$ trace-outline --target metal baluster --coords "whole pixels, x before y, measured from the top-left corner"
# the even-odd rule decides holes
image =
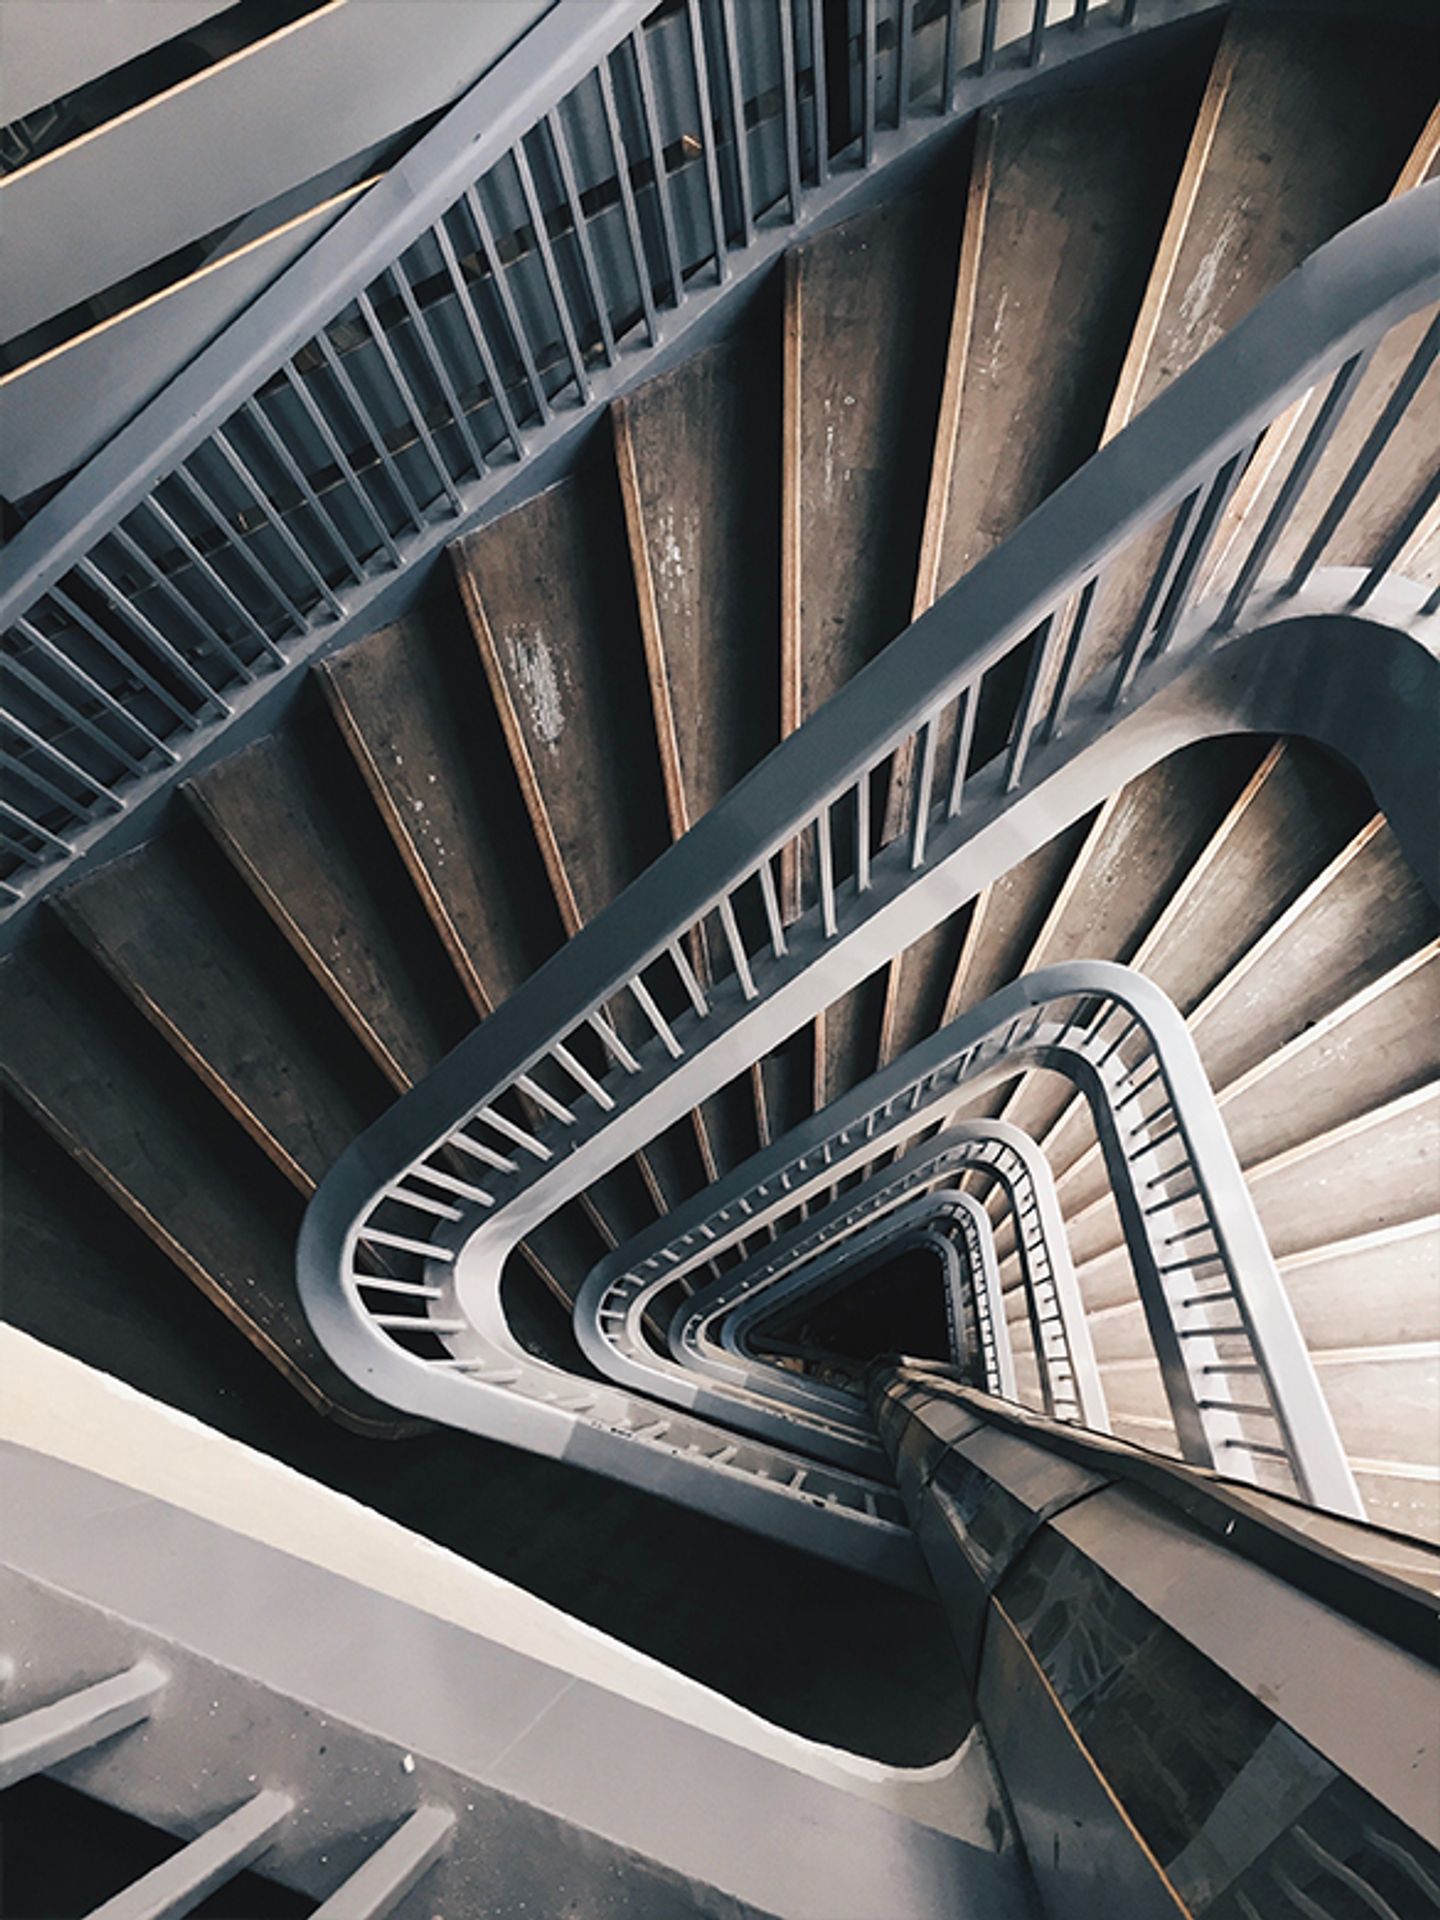
[[[1092,610],[1100,576],[1095,575],[1085,582],[1069,622],[1062,659],[1040,738],[1047,743],[1060,738],[1072,690],[1073,678]]]
[[[1046,669],[1049,663],[1054,632],[1054,614],[1046,616],[1035,633],[1022,699],[1012,731],[1004,778],[1004,791],[1011,794],[1019,785],[1028,755]]]
[[[73,855],[76,849],[73,843],[35,820],[22,809],[0,798],[0,813],[4,813],[23,830],[65,855]],[[17,851],[33,865],[42,865],[42,856],[33,853],[12,841]],[[76,814],[75,825],[83,824],[83,816]],[[75,810],[73,806],[69,809],[74,814]]]
[[[426,523],[424,511],[393,457],[379,425],[334,348],[326,332],[323,328],[314,338],[314,343],[369,439],[370,444],[392,482],[403,508],[417,532],[423,532]]]
[[[138,1880],[94,1910],[89,1920],[177,1920],[267,1850],[295,1804],[290,1795],[269,1789],[258,1794]]]
[[[636,67],[637,83],[654,172],[656,197],[669,275],[672,307],[679,307],[683,298],[683,275],[667,168],[656,109],[654,84],[645,32],[643,28],[630,37]]]
[[[588,403],[593,394],[549,236],[523,137],[511,151],[536,246],[579,397],[582,403]]]
[[[112,602],[114,610],[207,703],[216,706],[226,718],[232,710],[231,705],[132,603],[92,559],[78,561],[75,571],[95,590]],[[99,636],[99,627],[57,588],[51,588],[51,597],[95,638]],[[198,724],[193,718],[187,716],[187,724]]]
[[[243,535],[235,527],[209,490],[183,463],[170,476],[171,480],[181,486],[201,512],[207,516],[227,547],[261,588],[275,600],[284,616],[298,632],[305,632],[309,624],[284,587],[264,564],[249,548]],[[278,663],[285,657],[278,644],[267,637],[264,650]],[[274,516],[266,501],[257,503],[268,522],[273,524]]]
[[[1396,566],[1403,551],[1433,513],[1440,498],[1440,469],[1436,470],[1384,543],[1366,575],[1351,597],[1350,604],[1354,606],[1364,605],[1391,569]]]
[[[416,435],[423,447],[438,481],[454,512],[459,512],[461,503],[453,479],[424,418],[423,410],[411,385],[404,373],[388,337],[378,318],[368,291],[362,290],[355,295],[355,304],[380,355]]]
[[[402,564],[400,552],[386,523],[328,421],[292,362],[287,361],[281,371],[311,423],[324,442],[338,469],[347,481],[386,553],[397,568]]]
[[[167,1676],[150,1660],[142,1660],[118,1675],[68,1693],[55,1701],[0,1724],[0,1789],[7,1788],[92,1748],[104,1739],[146,1720]]]
[[[421,310],[402,256],[389,268],[389,274],[409,317],[416,343],[449,408],[452,419],[468,450],[475,477],[483,478],[488,469],[483,453],[438,344]]]
[[[871,882],[870,861],[871,817],[870,792],[870,774],[868,770],[861,774],[855,785],[855,877],[857,894],[863,894],[869,890]]]
[[[626,1046],[612,1026],[597,1012],[587,1016],[586,1023],[598,1036],[609,1053],[628,1074],[638,1074],[641,1070],[639,1062]]]
[[[896,49],[897,59],[896,128],[901,130],[908,121],[913,83],[914,45],[914,0],[900,0]]]
[[[1358,493],[1440,351],[1440,315],[1435,317],[1408,363],[1392,393],[1327,506],[1283,589],[1291,595],[1303,586]]]
[[[448,1845],[457,1819],[451,1809],[428,1804],[415,1810],[345,1881],[312,1915],[312,1920],[383,1920],[415,1885]]]
[[[667,949],[678,976],[698,1018],[708,1017],[709,1006],[702,986],[679,940],[669,942]]]
[[[115,543],[150,577],[158,589],[196,626],[238,677],[249,683],[256,677],[254,668],[237,655],[223,635],[176,589],[163,570],[121,524],[110,530]],[[263,626],[216,571],[153,494],[139,505],[158,522],[164,534],[180,548],[198,572],[209,582],[217,594],[272,657],[279,657],[277,647]]]
[[[480,1108],[474,1117],[482,1120],[507,1139],[541,1161],[548,1161],[554,1157],[551,1150],[535,1136],[509,1119],[492,1105],[487,1105]]]
[[[1304,441],[1231,588],[1218,622],[1221,628],[1229,628],[1237,618],[1302,493],[1308,483],[1343,414],[1373,349],[1368,349],[1345,362],[1333,376]]]
[[[868,169],[873,162],[877,119],[876,0],[862,0],[861,90],[862,94],[862,121],[861,144],[862,166]]]
[[[597,69],[607,133],[621,201],[632,264],[642,305],[648,339],[651,345],[659,344],[660,332],[649,263],[645,249],[631,177],[629,161],[617,108],[609,57],[601,60]]]
[[[1147,657],[1148,661],[1158,660],[1167,651],[1180,620],[1190,603],[1193,586],[1208,552],[1217,528],[1257,443],[1253,442],[1224,463],[1209,487],[1182,560],[1172,581]]]
[[[683,1049],[642,979],[637,975],[628,982],[629,990],[644,1014],[647,1020],[671,1057],[677,1059],[683,1056]]]
[[[963,793],[979,698],[979,687],[973,684],[962,689],[956,702],[956,719],[951,778],[946,807],[946,818],[949,822],[959,816],[963,801]]]
[[[43,700],[71,725],[82,732],[105,753],[117,759],[134,775],[142,775],[146,769],[143,761],[102,729],[94,719],[86,715],[32,671],[17,656],[0,654],[0,670],[8,671],[34,696]],[[177,763],[178,755],[139,721],[87,674],[46,642],[45,654],[66,668],[102,703],[107,713],[138,734],[171,765]],[[16,630],[33,642],[44,638],[24,619],[16,622]]]
[[[781,52],[782,78],[782,110],[785,146],[787,194],[791,222],[800,219],[801,175],[799,145],[798,86],[792,0],[775,0],[778,16]]]
[[[815,118],[816,158],[815,185],[824,185],[828,179],[830,165],[824,0],[810,0],[812,95]]]
[[[1158,565],[1147,586],[1140,610],[1124,649],[1106,704],[1108,710],[1114,710],[1127,694],[1149,637],[1151,622],[1166,593],[1181,558],[1186,536],[1200,501],[1201,490],[1197,489],[1188,494],[1175,512]]]
[[[993,68],[996,45],[1000,0],[984,0],[981,45],[978,69],[981,75],[988,75]]]
[[[291,450],[269,419],[257,397],[242,402],[240,411],[255,429],[305,499],[313,514],[322,522],[353,581],[357,584],[363,581],[364,573],[359,557],[353,551],[341,531],[338,522],[317,494]]]
[[[757,998],[757,990],[736,919],[729,894],[722,896],[718,904],[718,912],[727,945],[744,998],[748,1001]]]
[[[918,870],[924,863],[935,768],[938,748],[938,727],[933,716],[921,729],[919,769],[913,807],[911,834],[910,865],[912,870]]]
[[[1070,23],[1072,31],[1082,31],[1086,22],[1089,8],[1090,0],[1073,0],[1073,11]]]
[[[247,464],[235,450],[225,431],[217,427],[211,437],[211,444],[221,455],[292,556],[334,614],[339,617],[343,610],[331,587],[281,514],[273,507],[267,490],[262,487]],[[306,623],[300,620],[302,631]]]
[[[948,0],[942,68],[941,99],[941,114],[948,115],[954,111],[958,73],[959,32],[962,0]]]
[[[506,436],[517,460],[524,459],[527,449],[517,418],[507,393],[470,288],[443,217],[431,230],[440,252],[478,358],[484,383],[500,415]]]
[[[828,804],[821,809],[814,822],[817,844],[818,864],[822,918],[822,924],[826,937],[834,938],[838,926],[836,910],[832,834]]]
[[[473,184],[466,188],[462,197],[473,226],[482,262],[488,270],[492,287],[501,306],[515,350],[534,401],[538,420],[543,426],[552,418],[552,410],[524,323],[518,309],[489,219],[485,212],[477,185]]]
[[[562,119],[562,110],[546,114],[544,124],[549,136],[579,253],[583,275],[595,314],[603,353],[607,365],[613,365],[616,357],[616,343],[609,308],[582,203],[568,137]]]
[[[788,948],[771,859],[767,857],[762,863],[758,871],[764,907],[772,950],[776,959],[786,956]]]
[[[715,135],[703,25],[698,0],[686,0],[695,88],[700,118],[700,134],[718,281],[722,283],[728,278],[727,238],[715,148]]]
[[[45,756],[62,772],[89,790],[95,797],[117,811],[122,810],[124,803],[103,783],[14,714],[0,712],[0,724],[17,734],[29,745]],[[77,803],[39,772],[11,756],[17,772],[25,779],[73,812],[77,812]]]
[[[751,244],[754,228],[753,198],[743,82],[739,56],[733,0],[719,0],[719,13],[724,59],[728,109],[734,145],[737,192],[740,220],[740,243],[743,248]]]
[[[52,587],[49,596],[69,620],[80,627],[130,676],[149,692],[190,732],[202,724],[199,715],[190,712],[124,647],[111,637],[59,587]],[[163,637],[158,652],[201,697],[202,705],[213,705],[223,714],[229,714],[230,707]],[[28,622],[19,622],[20,629],[49,649],[51,645]],[[53,648],[54,653],[62,660],[67,658],[59,648]],[[169,747],[161,748],[173,760],[177,758]],[[101,591],[112,594],[114,589],[107,584]]]
[[[1028,62],[1030,66],[1037,67],[1042,63],[1044,54],[1044,38],[1047,22],[1049,0],[1034,0],[1034,10],[1028,46]]]

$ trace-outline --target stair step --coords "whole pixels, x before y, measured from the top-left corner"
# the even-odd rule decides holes
[[[614,475],[593,465],[451,547],[455,572],[566,933],[596,917],[667,844],[666,813],[621,503]]]
[[[1107,86],[983,111],[978,129],[947,365],[945,397],[932,472],[917,608],[925,607],[1003,539],[1096,449],[1171,200],[1204,79],[1191,62],[1144,89]]]
[[[0,1001],[0,1077],[12,1093],[77,1162],[313,1405],[356,1432],[385,1437],[409,1430],[409,1423],[352,1385],[316,1343],[295,1292],[294,1249],[303,1203],[298,1195],[96,967],[57,932],[5,963]]]
[[[1399,28],[1381,35],[1365,20],[1243,12],[1231,15],[1222,37],[1105,426],[1107,441],[1323,242],[1387,198],[1433,103],[1434,39],[1424,30]],[[1141,539],[1115,564],[1092,612],[1077,684],[1115,658],[1134,622],[1169,528],[1167,523]]]
[[[611,418],[672,832],[675,837],[710,810],[779,739],[779,343],[776,316],[767,303],[736,337],[708,348],[616,404]]]
[[[1239,974],[1230,990],[1207,1002],[1194,1028],[1211,1083],[1222,1090],[1354,995],[1365,990],[1440,933],[1440,912],[1401,852],[1392,832],[1381,822],[1333,878]]]
[[[1433,1211],[1440,1126],[1440,1083],[1432,1083],[1306,1142],[1246,1165],[1246,1178],[1268,1241],[1278,1260],[1306,1247],[1402,1224]]]
[[[298,723],[207,769],[181,789],[200,820],[392,1084],[401,1089],[423,1077],[474,1020],[388,840],[375,822],[363,787],[325,714],[322,728]]]
[[[58,897],[59,916],[301,1193],[309,1193],[386,1102],[352,1038],[211,846],[187,844],[172,833],[110,864]]]
[[[508,997],[559,942],[559,929],[548,910],[522,808],[506,767],[499,727],[460,614],[447,606],[402,620],[338,651],[319,664],[317,673],[349,747],[466,991],[481,1016]]]

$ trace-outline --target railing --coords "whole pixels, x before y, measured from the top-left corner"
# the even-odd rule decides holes
[[[313,1213],[301,1254],[301,1292],[319,1334],[339,1366],[383,1400],[416,1413],[590,1465],[783,1535],[783,1513],[797,1494],[820,1505],[822,1550],[847,1558],[862,1542],[852,1528],[879,1518],[874,1437],[851,1394],[756,1362],[727,1363],[705,1336],[722,1316],[785,1285],[799,1292],[820,1253],[819,1279],[870,1251],[869,1233],[906,1201],[979,1166],[1003,1184],[1015,1214],[1028,1309],[1047,1407],[1103,1430],[1105,1404],[1049,1173],[1033,1143],[1003,1122],[947,1123],[955,1106],[1029,1066],[1067,1073],[1091,1104],[1184,1457],[1240,1478],[1292,1485],[1331,1510],[1358,1512],[1358,1497],[1330,1415],[1184,1022],[1159,989],[1126,968],[1091,961],[1045,970],[994,996],[599,1263],[575,1302],[574,1333],[601,1380],[586,1379],[528,1353],[508,1328],[501,1286],[507,1259],[583,1147],[565,1148],[577,1117],[528,1080],[532,1117],[522,1127],[491,1107],[447,1135],[447,1148],[401,1178],[349,1231],[340,1283],[312,1261]],[[651,1346],[644,1330],[706,1269],[799,1211],[803,1222],[679,1308],[668,1356]],[[483,1161],[497,1193],[449,1170],[448,1155]],[[1004,1305],[989,1294],[990,1345],[1003,1341]],[[906,1144],[939,1121],[940,1139],[909,1152]],[[835,1200],[832,1189],[857,1175],[862,1184]],[[597,1078],[600,1111],[615,1095]]]
[[[1434,496],[1434,479],[1368,571],[1316,575],[1328,528],[1401,428],[1440,338],[1433,324],[1358,452],[1328,476],[1318,459],[1354,391],[1357,368],[1399,322],[1440,296],[1440,182],[1384,207],[1320,250],[750,776],[351,1147],[308,1210],[298,1259],[301,1292],[320,1339],[354,1378],[392,1403],[537,1446],[569,1443],[564,1420],[542,1441],[514,1392],[487,1399],[462,1355],[442,1411],[424,1369],[374,1326],[359,1290],[381,1262],[433,1262],[466,1311],[450,1332],[504,1335],[495,1287],[507,1256],[532,1228],[773,1047],[1014,861],[1021,820],[1039,841],[1182,740],[1246,722],[1244,654],[1255,632],[1298,611],[1364,607]],[[1325,1457],[1309,1488],[1324,1504],[1351,1507],[1355,1493],[1317,1392],[1303,1412],[1254,1411],[1199,1287],[1185,1295],[1194,1320],[1165,1331],[1173,1274],[1194,1268],[1185,1180],[1153,1162],[1126,1218],[1184,1450],[1244,1469],[1257,1457]],[[1215,578],[1215,544],[1251,453],[1296,403],[1314,394],[1319,406],[1257,529],[1228,539],[1226,574],[1198,609],[1191,596]],[[1016,658],[1028,664],[1002,750],[987,752],[975,722],[988,674]],[[1324,685],[1289,670],[1282,690],[1304,731],[1336,723],[1332,633]],[[1086,662],[1085,633],[1102,633],[1110,592],[1139,608],[1110,652]],[[1314,519],[1300,555],[1277,580],[1266,568],[1302,506]],[[1278,1288],[1259,1325],[1305,1360]],[[882,841],[874,799],[888,771],[899,832]],[[1427,720],[1407,708],[1405,740],[1369,741],[1386,758],[1412,749]],[[1187,674],[1221,657],[1228,665],[1186,709]],[[808,875],[798,918],[788,919],[781,900],[786,873]],[[1188,1256],[1164,1254],[1155,1223],[1167,1215]],[[1440,594],[1406,601],[1412,619],[1434,618]],[[1255,1438],[1246,1422],[1274,1414],[1282,1431]],[[1146,703],[1165,695],[1166,725],[1149,724]],[[1258,1232],[1247,1259],[1272,1272]],[[1125,1134],[1115,1128],[1106,1149],[1124,1158]],[[1383,794],[1385,768],[1361,766]]]
[[[843,30],[821,0],[687,0],[648,21],[644,0],[562,0],[494,70],[17,533],[0,573],[0,746],[12,791],[0,807],[0,902],[20,902],[146,790],[162,782],[267,681],[352,617],[415,557],[445,540],[533,455],[617,388],[617,382],[775,239],[833,200],[844,184],[973,106],[976,86],[1133,27],[1137,0],[1090,7],[1082,0],[860,0]],[[1204,10],[1218,0],[1147,0],[1146,22]]]

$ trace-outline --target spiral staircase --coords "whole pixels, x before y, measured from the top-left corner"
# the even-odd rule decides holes
[[[18,1764],[182,1836],[172,1906],[251,1863],[329,1912],[597,1912],[975,1913],[1416,1914],[1440,1910],[1424,1731],[1440,1518],[1434,659],[1440,593],[1437,32],[1422,11],[1191,5],[687,5],[551,29],[552,100],[511,82],[513,145],[481,180],[463,127],[397,243],[403,181],[350,295],[313,273],[281,369],[209,398],[226,334],[24,522],[7,561],[7,936],[0,1046],[9,1145],[6,1307],[20,1410],[10,1422]],[[455,1677],[455,1699],[375,1699],[315,1633],[294,1656],[225,1609],[227,1582]],[[764,1836],[763,1796],[822,1840],[739,1863],[727,1816]],[[275,1524],[236,1519],[185,1477],[189,1457],[274,1503]],[[121,1480],[156,1565],[133,1573],[98,1486]],[[503,1697],[522,1761],[469,1751],[466,1728]],[[341,1727],[362,1810],[348,1815],[309,1722]],[[212,1766],[197,1703],[211,1684],[228,1743],[207,1795],[175,1784]],[[527,1749],[535,1659],[571,1678]],[[477,1567],[518,1581],[502,1631]],[[671,1664],[594,1648],[571,1614]]]

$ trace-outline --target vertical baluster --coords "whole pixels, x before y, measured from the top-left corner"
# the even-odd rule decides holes
[[[962,689],[956,701],[956,716],[951,778],[947,799],[946,818],[951,821],[960,814],[963,802],[963,794],[979,696],[979,685],[972,684]]]
[[[900,0],[897,27],[896,130],[904,127],[909,118],[913,80],[914,48],[914,0]]]
[[[1028,755],[1046,671],[1050,661],[1051,645],[1055,629],[1053,614],[1047,616],[1035,633],[1022,699],[1013,727],[1004,778],[1004,792],[1013,792],[1020,783]]]
[[[422,507],[391,454],[382,430],[336,351],[326,332],[323,328],[315,337],[314,343],[368,438],[371,447],[392,482],[402,507],[416,532],[424,531],[425,517]]]
[[[1257,443],[1252,443],[1223,463],[1207,491],[1184,555],[1169,589],[1147,658],[1152,661],[1161,657],[1168,649],[1181,618],[1189,605],[1193,588],[1220,521]]]
[[[348,484],[391,562],[397,567],[402,564],[399,550],[384,519],[327,419],[292,363],[287,361],[282,369],[284,378]]]
[[[815,185],[822,185],[828,180],[830,155],[829,144],[828,97],[824,0],[810,0],[812,85],[812,96],[815,116],[816,156]]]
[[[727,945],[744,998],[749,1001],[756,997],[757,991],[734,911],[732,900],[728,894],[722,896],[718,904],[718,912]]]
[[[544,122],[556,163],[581,262],[583,276],[596,318],[602,352],[607,365],[613,364],[616,356],[616,345],[609,307],[582,204],[566,127],[562,109],[546,115]]]
[[[855,785],[855,874],[857,895],[868,891],[871,883],[870,860],[871,823],[870,774],[868,770],[861,774]]]
[[[958,75],[960,19],[962,0],[948,0],[942,66],[940,109],[943,116],[954,112]]]
[[[385,366],[414,432],[423,447],[443,493],[450,503],[453,512],[459,512],[461,503],[456,487],[425,419],[423,410],[408,378],[401,367],[388,336],[379,319],[367,290],[360,290],[356,296],[356,305]]]
[[[1350,604],[1357,607],[1366,604],[1391,570],[1399,568],[1404,550],[1426,530],[1440,502],[1440,470],[1437,470],[1382,545],[1364,577],[1351,597]]]
[[[282,584],[250,548],[246,540],[234,527],[229,517],[208,490],[183,463],[171,476],[173,482],[183,488],[191,500],[210,521],[226,546],[266,594],[274,598],[286,618],[297,631],[303,632],[308,624]],[[277,663],[284,657],[278,645],[256,620],[251,627],[263,636],[263,650]],[[259,503],[266,519],[273,525],[276,517],[263,499]]]
[[[637,975],[628,982],[629,990],[670,1056],[677,1059],[682,1056],[683,1049],[642,979]]]
[[[1137,671],[1157,608],[1161,605],[1180,560],[1188,531],[1199,504],[1201,491],[1197,489],[1188,494],[1175,511],[1158,564],[1147,585],[1139,612],[1123,650],[1106,705],[1112,711],[1123,700]]]
[[[678,308],[683,298],[683,274],[676,229],[670,184],[659,125],[646,31],[641,27],[630,39],[636,66],[637,83],[655,177],[655,190],[669,277],[671,305]]]
[[[918,771],[912,811],[910,861],[911,870],[917,870],[924,865],[938,743],[938,729],[933,716],[921,729]]]
[[[485,211],[478,183],[466,188],[462,196],[474,230],[482,262],[488,270],[492,287],[500,304],[535,405],[538,420],[543,426],[552,418],[552,410],[525,325],[513,295],[489,218]]]
[[[306,549],[272,503],[268,490],[264,488],[250,467],[237,452],[225,429],[216,428],[211,437],[211,444],[220,455],[319,595],[335,616],[342,613],[341,603]],[[297,612],[296,619],[303,625]]]
[[[1421,341],[1356,456],[1325,509],[1286,584],[1285,592],[1296,593],[1305,583],[1389,441],[1440,349],[1440,316],[1435,318]]]
[[[579,398],[582,404],[588,404],[592,391],[569,305],[551,243],[545,216],[522,136],[511,151],[526,208],[527,220],[535,239],[536,246]]]
[[[443,216],[432,229],[480,365],[482,378],[499,413],[505,434],[517,460],[523,459],[527,450],[521,431],[488,339],[468,280],[461,265],[446,223]]]
[[[728,243],[715,147],[715,128],[703,23],[698,0],[686,0],[690,37],[694,86],[699,115],[699,137],[701,142],[712,236],[714,241],[717,282],[723,283],[729,276]]]
[[[740,218],[740,245],[745,248],[752,242],[754,221],[748,131],[746,125],[744,91],[737,39],[734,0],[719,0],[720,18],[728,112],[733,140],[738,209]]]
[[[798,90],[792,0],[775,0],[778,16],[782,73],[782,110],[785,146],[787,197],[791,222],[800,217],[801,179],[799,140]]]
[[[876,0],[862,0],[861,80],[862,112],[861,147],[863,167],[868,168],[873,164],[877,114]]]
[[[984,0],[980,56],[978,69],[981,75],[990,74],[994,63],[1000,4],[1000,0]]]
[[[154,625],[93,559],[87,558],[78,562],[75,571],[103,596],[113,603],[114,610],[185,682],[206,703],[213,703],[227,718],[233,709],[222,695]],[[98,631],[97,625],[58,589],[52,588],[51,597],[94,637]]]
[[[4,655],[0,657],[0,671],[8,672],[70,725],[87,736],[105,755],[117,759],[135,776],[146,772],[144,761],[103,729],[93,717],[84,713],[15,656]],[[63,672],[68,680],[76,680],[99,703],[105,714],[143,740],[147,750],[157,752],[170,764],[175,764],[179,756],[155,733],[132,715],[118,699],[55,647],[28,620],[18,618],[14,629]]]
[[[1073,687],[1072,683],[1092,611],[1099,580],[1099,575],[1092,575],[1085,583],[1069,619],[1062,658],[1041,738],[1047,743],[1060,738]]]
[[[630,254],[644,313],[647,337],[651,345],[657,344],[660,336],[652,280],[631,179],[630,165],[616,104],[609,57],[601,60],[597,70],[609,144],[621,200]]]
[[[235,653],[223,635],[178,589],[155,560],[121,524],[112,529],[110,538],[153,582],[157,590],[173,603],[181,615],[228,664],[238,677],[248,682],[255,678],[254,670]],[[266,651],[273,651],[274,643],[248,607],[236,596],[152,494],[136,511],[144,510],[159,523],[163,533],[177,545]]]
[[[1311,477],[1346,408],[1370,354],[1369,350],[1351,357],[1333,375],[1297,457],[1287,473],[1259,532],[1238,572],[1221,613],[1219,625],[1225,629],[1234,623]]]
[[[72,625],[79,626],[101,649],[159,701],[187,731],[193,731],[201,724],[198,716],[187,709],[142,663],[128,647],[121,644],[96,622],[59,586],[51,587],[49,597]],[[209,705],[226,715],[232,710],[219,694],[164,637],[152,632],[141,635],[200,699],[203,707]],[[118,590],[91,562],[82,562],[77,570],[107,598],[118,600]]]
[[[776,958],[784,957],[788,950],[771,857],[766,857],[758,870],[764,908],[772,950]]]
[[[389,268],[389,276],[399,294],[411,324],[414,339],[450,411],[451,417],[467,448],[475,478],[483,478],[487,470],[487,463],[451,375],[445,356],[421,310],[402,256]]]
[[[342,533],[335,517],[316,492],[289,446],[272,423],[257,396],[242,403],[240,411],[262,440],[306,501],[316,519],[323,525],[353,582],[358,584],[365,578],[360,559]]]
[[[829,805],[821,809],[814,822],[817,844],[818,866],[821,901],[822,924],[826,937],[834,938],[838,926],[836,908],[832,832]]]
[[[1047,22],[1049,0],[1034,0],[1034,9],[1028,45],[1028,64],[1034,68],[1042,63],[1044,54],[1044,38]]]

